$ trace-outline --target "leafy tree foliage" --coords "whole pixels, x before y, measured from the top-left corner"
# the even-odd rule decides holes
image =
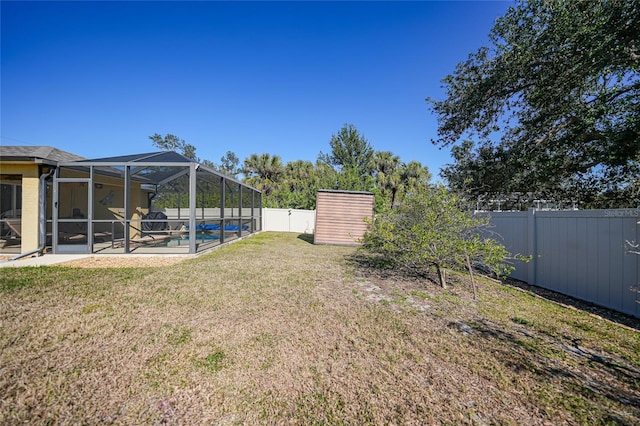
[[[393,206],[397,194],[401,187],[401,169],[402,163],[399,157],[388,151],[376,151],[373,156],[373,167],[376,179],[376,187],[380,195],[384,198],[388,199],[391,206]]]
[[[235,178],[240,173],[241,169],[239,166],[240,162],[239,158],[237,157],[235,153],[231,151],[227,151],[225,155],[220,158],[220,165],[216,167],[217,170],[224,174]]]
[[[264,153],[259,155],[253,153],[249,158],[245,159],[244,166],[242,171],[249,179],[255,176],[265,180],[277,181],[280,175],[284,172],[284,168],[281,157],[277,155],[272,155],[268,153]]]
[[[346,123],[337,134],[333,134],[329,142],[331,149],[331,154],[326,154],[322,152],[318,155],[317,164],[322,164],[333,169],[335,173],[330,173],[336,177],[325,189],[336,189],[352,191],[370,191],[374,188],[373,169],[373,159],[374,149],[354,125]],[[326,171],[326,166],[322,169]]]
[[[361,171],[355,167],[344,167],[337,171],[336,184],[336,189],[350,191],[371,191],[374,187],[374,178],[369,174],[361,174]]]
[[[248,156],[243,167],[245,174],[244,182],[263,191],[263,203],[265,207],[305,209],[315,209],[317,191],[321,189],[334,189],[360,191],[373,191],[376,196],[376,211],[392,204],[393,200],[400,200],[403,194],[422,188],[428,187],[430,176],[428,169],[417,162],[403,163],[398,160],[398,164],[393,171],[387,168],[386,173],[375,170],[378,166],[372,166],[372,174],[362,175],[354,168],[343,168],[339,170],[321,159],[314,164],[308,161],[297,160],[285,164],[276,175],[256,171],[263,169],[254,167],[256,160],[266,156],[273,158],[270,154]],[[393,157],[398,158],[389,153]]]
[[[157,188],[157,192],[153,200],[153,206],[156,208],[171,207],[188,207],[188,195],[188,180],[182,176]],[[200,161],[196,154],[196,147],[188,143],[184,140],[173,134],[166,134],[164,137],[157,133],[155,133],[148,138],[152,141],[152,145],[161,150],[178,152],[186,157],[196,161]]]
[[[227,151],[225,155],[220,158],[220,166],[207,159],[200,159],[196,154],[196,147],[188,143],[184,140],[173,134],[168,134],[163,137],[160,134],[156,133],[148,137],[154,146],[164,151],[174,151],[180,153],[186,157],[201,163],[205,166],[218,171],[224,174],[235,178],[240,173],[239,160],[233,151]]]
[[[253,155],[245,159],[243,170],[245,174],[244,182],[261,190],[263,194],[263,207],[279,208],[315,209],[316,194],[319,189],[334,188],[338,178],[338,174],[334,168],[322,162],[312,163],[308,161],[299,160],[290,162],[283,166],[279,157],[268,154]],[[271,167],[255,167],[257,157],[257,164],[265,162],[272,164]],[[277,173],[270,173],[275,160]],[[268,171],[256,172],[264,169]]]
[[[280,156],[267,153],[249,155],[240,168],[238,157],[229,150],[220,160],[220,165],[208,160],[201,160],[195,155],[196,148],[174,135],[169,134],[163,137],[157,133],[149,137],[155,146],[164,150],[172,150],[180,153],[226,175],[235,177],[242,172],[244,183],[262,191],[263,207],[307,209],[315,209],[317,191],[321,189],[335,189],[361,191],[374,191],[378,208],[384,205],[391,205],[401,198],[403,194],[429,184],[430,175],[428,169],[417,162],[404,163],[390,152],[377,153],[353,125],[345,124],[338,134],[331,137],[330,144],[332,151],[330,155],[320,153],[315,164],[309,161],[298,160],[283,164]],[[163,195],[156,197],[156,203],[163,201],[182,204],[185,200],[178,200],[178,194],[185,191],[185,182],[171,182],[172,187],[163,188]]]
[[[267,197],[273,193],[279,188],[280,178],[284,171],[284,167],[280,156],[264,153],[260,155],[254,153],[244,161],[242,172],[245,176],[244,182],[262,191],[263,195]],[[263,198],[263,205],[266,207],[276,207],[264,204],[268,198]]]
[[[311,205],[311,200],[315,200],[315,194],[313,182],[315,175],[315,171],[313,163],[309,161],[299,160],[285,164],[285,170],[281,187],[282,191],[279,195],[279,204],[288,208],[305,209],[314,209]]]
[[[198,161],[200,161],[196,155],[196,147],[192,145],[172,134],[168,134],[163,137],[160,134],[156,133],[148,137],[150,138],[154,146],[164,151],[174,151],[179,153],[188,158]]]
[[[634,0],[562,1],[533,0],[520,2],[497,21],[490,34],[492,47],[483,47],[457,66],[455,72],[443,80],[446,93],[446,100],[428,100],[439,121],[439,139],[434,142],[445,147],[458,144],[467,137],[473,137],[476,143],[464,142],[452,150],[456,163],[444,169],[443,174],[453,188],[465,190],[472,195],[491,194],[530,193],[529,197],[579,200],[584,207],[636,206],[640,201],[640,57],[640,2]]]
[[[403,163],[400,171],[402,187],[405,193],[410,193],[414,191],[418,191],[429,187],[429,183],[431,178],[431,174],[426,166],[423,166],[419,161],[411,161],[408,163]]]
[[[401,199],[402,194],[428,187],[431,176],[429,170],[417,161],[412,161],[408,163],[401,162],[399,157],[388,151],[375,151],[373,157],[373,165],[372,167],[375,178],[375,188],[374,192],[379,198],[376,202],[377,211],[384,206],[393,207],[395,203]]]
[[[310,210],[315,209],[316,194],[319,189],[331,188],[335,184],[336,178],[336,174],[335,170],[321,163],[314,164],[309,161],[296,160],[298,161],[289,162],[285,167],[285,173],[283,179],[282,191],[279,195],[279,204],[283,207],[287,208],[306,209]]]
[[[340,170],[362,177],[370,174],[374,150],[362,134],[357,129],[354,125],[346,123],[337,134],[332,135],[330,140],[331,154],[321,156],[328,163],[336,167]]]
[[[365,233],[361,250],[368,254],[380,257],[385,264],[408,269],[424,274],[430,268],[435,267],[442,287],[446,287],[446,269],[466,269],[472,274],[471,263],[500,274],[511,271],[505,262],[509,254],[505,248],[494,240],[480,237],[480,230],[488,224],[488,218],[474,217],[470,211],[463,208],[464,204],[461,198],[442,187],[438,187],[429,190],[425,189],[408,194],[397,208],[389,209],[377,215],[369,230]]]

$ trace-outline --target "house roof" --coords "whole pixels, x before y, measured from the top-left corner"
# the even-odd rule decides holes
[[[0,161],[16,161],[39,162],[43,162],[49,164],[54,164],[58,162],[62,162],[83,160],[86,158],[49,146],[0,146]]]

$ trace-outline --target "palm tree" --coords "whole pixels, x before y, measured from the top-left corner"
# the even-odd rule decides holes
[[[412,161],[407,164],[403,164],[400,174],[405,193],[409,192],[414,189],[419,187],[428,186],[431,178],[431,174],[427,168],[417,161]]]
[[[244,161],[244,165],[241,171],[248,177],[253,177],[257,176],[262,179],[277,180],[283,172],[284,170],[280,156],[264,153],[262,154],[253,154]]]
[[[376,184],[383,198],[390,190],[390,201],[392,207],[395,200],[395,196],[401,185],[400,169],[401,163],[400,158],[389,151],[376,151],[373,156],[373,168],[376,180]]]
[[[245,159],[242,172],[245,176],[244,181],[249,184],[260,190],[267,196],[271,194],[276,188],[284,171],[281,158],[276,155],[273,156],[267,153],[261,154],[253,154],[249,157]]]
[[[286,164],[284,175],[292,191],[301,189],[309,186],[310,180],[312,179],[314,172],[314,166],[310,161],[296,160]]]

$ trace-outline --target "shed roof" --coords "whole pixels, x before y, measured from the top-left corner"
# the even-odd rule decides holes
[[[324,189],[320,189],[316,192],[338,193],[351,194],[358,194],[373,195],[373,193],[368,191],[364,191],[344,190]]]

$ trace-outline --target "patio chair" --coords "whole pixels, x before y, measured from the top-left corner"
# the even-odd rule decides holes
[[[3,219],[0,223],[3,226],[0,226],[2,232],[0,236],[4,239],[8,237],[14,237],[20,240],[21,236],[21,209],[13,209],[5,211],[0,214],[0,219]]]
[[[11,219],[5,219],[4,223],[6,224],[11,231],[15,234],[17,238],[21,238],[21,222],[22,224],[21,218],[13,218]]]

